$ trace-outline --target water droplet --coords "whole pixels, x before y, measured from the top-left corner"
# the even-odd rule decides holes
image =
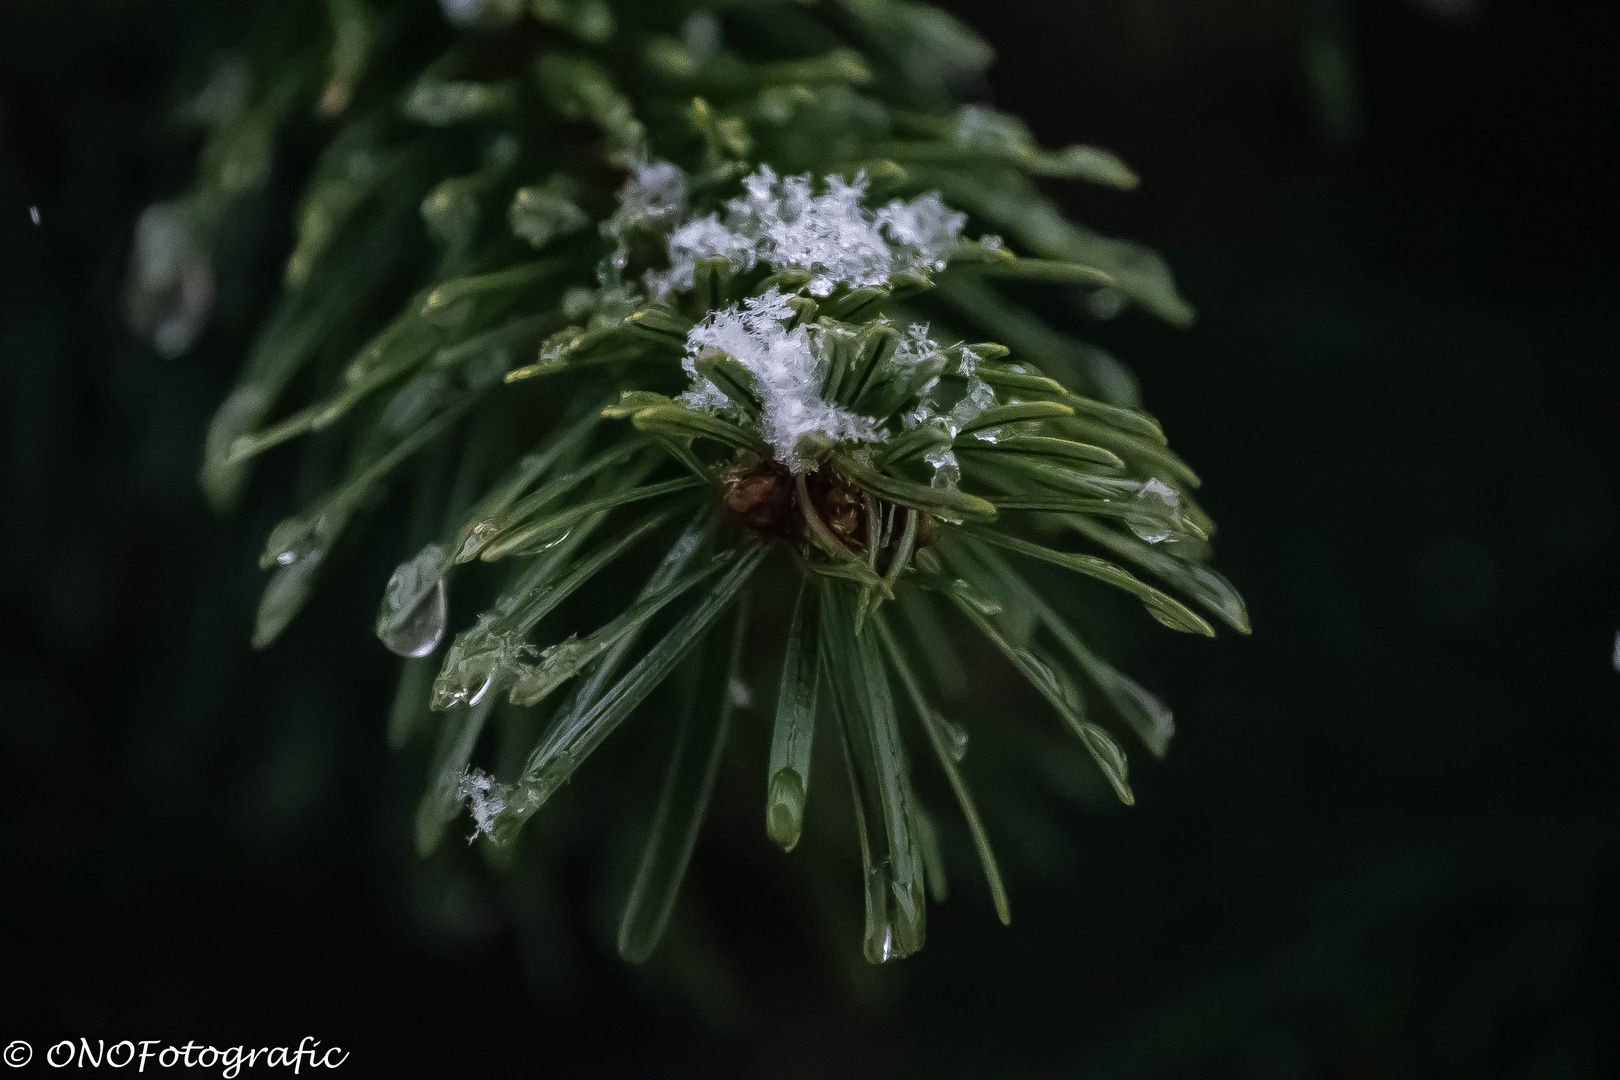
[[[1156,544],[1169,539],[1182,530],[1180,496],[1175,490],[1154,477],[1142,484],[1135,497],[1135,501],[1124,519],[1133,533],[1146,542]]]
[[[1117,290],[1110,288],[1102,288],[1092,292],[1087,298],[1086,304],[1091,314],[1098,319],[1105,321],[1116,318],[1124,309],[1124,298]]]
[[[545,186],[524,187],[518,190],[508,211],[508,224],[514,234],[537,249],[545,247],[554,240],[582,231],[590,222],[590,217],[565,195],[566,187],[555,181]]]
[[[447,601],[444,574],[447,564],[447,554],[443,546],[435,543],[427,546],[415,557],[399,566],[388,581],[375,630],[385,646],[398,655],[419,658],[432,653],[442,639],[447,621]]]
[[[963,579],[957,579],[952,586],[957,595],[967,602],[979,613],[986,616],[993,616],[1001,613],[1003,607],[993,599],[982,594],[971,584]]]
[[[877,964],[886,962],[895,955],[895,942],[889,907],[889,886],[890,876],[888,863],[885,861],[871,867],[868,873],[865,898],[865,930],[863,944],[863,954],[869,963]]]
[[[185,353],[201,333],[214,302],[215,282],[209,258],[208,244],[194,207],[183,200],[147,206],[137,221],[125,295],[126,312],[133,329],[148,340],[164,359],[173,359]]]
[[[315,523],[304,517],[289,517],[275,527],[267,539],[265,551],[260,555],[259,564],[262,570],[275,566],[288,566],[311,557],[324,554],[324,546],[319,543]]]
[[[377,635],[392,653],[413,657],[429,656],[444,638],[444,624],[449,616],[444,587],[444,547],[430,543],[422,553],[396,569],[382,595],[382,611],[377,613]]]
[[[394,436],[403,438],[429,421],[450,393],[449,380],[440,372],[427,372],[406,383],[394,396],[380,416],[379,425]]]
[[[903,883],[891,880],[890,889],[890,922],[894,939],[893,945],[894,955],[904,957],[920,951],[924,944],[926,932],[926,900],[922,890],[916,882]]]
[[[1066,673],[1055,668],[1043,658],[1027,649],[1015,649],[1030,681],[1060,707],[1078,715],[1082,713],[1083,707],[1078,690]]]
[[[791,851],[801,835],[806,794],[803,779],[795,769],[785,768],[777,771],[770,781],[767,811],[767,831],[772,840],[786,851]]]
[[[938,722],[946,737],[946,746],[952,760],[959,763],[965,758],[969,741],[969,734],[963,726],[942,716],[937,716]]]
[[[711,14],[705,11],[695,12],[686,19],[681,28],[682,41],[696,63],[706,63],[716,55],[721,45],[722,31],[719,21]]]

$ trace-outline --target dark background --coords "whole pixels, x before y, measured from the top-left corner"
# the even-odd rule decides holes
[[[563,866],[556,889],[562,948],[537,958],[477,894],[426,903],[403,885],[400,818],[381,732],[395,668],[369,635],[380,580],[340,579],[268,654],[248,650],[257,546],[279,506],[215,519],[193,484],[203,430],[263,309],[261,292],[225,289],[213,328],[191,355],[166,363],[128,337],[116,310],[129,230],[142,205],[182,189],[192,162],[162,124],[180,61],[221,22],[211,3],[0,1],[0,1042],[78,1036],[278,1045],[308,1034],[354,1051],[349,1070],[508,1075],[1605,1076],[1619,1067],[1617,834],[1620,412],[1619,7],[1605,0],[1171,0],[955,3],[1002,54],[990,90],[1050,145],[1086,140],[1116,149],[1146,180],[1137,194],[1072,193],[1079,217],[1160,248],[1203,317],[1188,333],[1131,314],[1093,335],[1133,367],[1176,448],[1204,474],[1222,568],[1247,594],[1256,633],[1205,641],[1138,631],[1115,650],[1177,709],[1180,733],[1169,759],[1136,769],[1138,805],[1129,811],[1068,807],[1011,874],[1015,921],[1002,930],[966,870],[921,955],[889,970],[850,973],[854,940],[829,941],[793,896],[761,884],[712,836],[699,849],[695,890],[713,913],[707,946],[728,954],[719,990],[626,968],[601,949],[580,911],[594,886]],[[284,234],[242,239],[273,251]]]

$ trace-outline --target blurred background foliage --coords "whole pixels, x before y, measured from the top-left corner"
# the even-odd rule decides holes
[[[1140,768],[1134,809],[988,790],[980,796],[1008,858],[1015,921],[1003,930],[965,872],[919,957],[871,970],[799,887],[761,834],[747,781],[715,808],[684,901],[692,922],[642,971],[613,960],[592,920],[616,883],[563,863],[521,918],[552,932],[518,934],[501,899],[460,872],[413,873],[408,832],[412,777],[382,750],[395,667],[369,630],[393,552],[381,536],[318,596],[295,633],[261,656],[249,651],[258,544],[282,508],[262,498],[228,519],[209,514],[194,482],[203,432],[275,290],[297,187],[316,146],[290,147],[257,206],[227,222],[215,318],[192,354],[163,361],[124,329],[119,306],[131,227],[141,208],[186,186],[197,138],[170,120],[180,88],[200,84],[211,52],[246,26],[246,6],[183,0],[0,1],[0,693],[1,1037],[340,1042],[370,1068],[588,1075],[1606,1076],[1619,1065],[1617,840],[1620,389],[1619,67],[1620,10],[1603,0],[1007,0],[949,5],[1001,53],[985,94],[1052,146],[1085,141],[1115,149],[1145,180],[1134,195],[1061,192],[1088,223],[1156,245],[1203,316],[1190,333],[1132,315],[1090,331],[1138,373],[1146,401],[1207,480],[1223,569],[1248,596],[1254,637],[1187,641],[1123,619],[1114,652],[1178,711],[1180,737],[1169,759]],[[296,479],[270,462],[258,484],[285,492]]]

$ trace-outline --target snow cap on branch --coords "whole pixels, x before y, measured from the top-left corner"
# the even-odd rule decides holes
[[[648,286],[658,297],[692,288],[697,261],[722,256],[739,272],[762,262],[776,269],[801,269],[812,275],[808,290],[814,296],[825,297],[840,285],[856,288],[889,285],[901,274],[941,269],[959,241],[966,216],[949,210],[936,194],[926,194],[907,201],[895,200],[877,211],[861,205],[868,185],[863,171],[850,183],[835,175],[824,178],[816,194],[809,175],[780,177],[768,166],[743,180],[745,194],[726,203],[723,214],[712,214],[680,225],[669,238],[669,270],[648,273]]]

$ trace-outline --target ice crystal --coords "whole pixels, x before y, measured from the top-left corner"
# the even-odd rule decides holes
[[[965,345],[954,348],[955,362],[946,373],[965,381],[965,391],[946,409],[939,399],[940,381],[936,378],[922,388],[917,406],[902,418],[907,428],[926,423],[939,424],[952,439],[968,424],[997,403],[994,389],[976,374],[980,357]],[[926,452],[923,460],[933,468],[932,487],[944,490],[955,490],[961,478],[959,461],[950,445],[943,445]],[[907,347],[907,341],[903,340],[897,354]]]
[[[967,393],[954,405],[947,417],[948,426],[953,437],[964,427],[996,403],[994,390],[984,381],[976,376],[969,376]]]
[[[640,162],[634,165],[631,176],[622,189],[620,195],[621,207],[634,221],[648,223],[674,222],[684,212],[687,192],[685,172],[671,162],[659,160],[650,162]]]
[[[666,272],[652,271],[647,274],[647,285],[655,295],[662,296],[692,288],[695,280],[696,265],[700,260],[717,257],[725,258],[736,271],[746,270],[756,263],[756,242],[753,238],[730,230],[720,223],[718,215],[713,214],[687,222],[675,230],[669,240],[670,269]]]
[[[481,833],[487,836],[493,836],[493,826],[495,821],[506,808],[507,787],[479,768],[469,768],[463,772],[458,782],[457,791],[460,800],[467,803],[475,823],[475,831],[468,839],[469,844]]]
[[[581,641],[575,633],[563,641],[543,649],[536,664],[522,666],[514,680],[509,700],[516,704],[527,706],[536,704],[568,680],[579,674],[583,667],[606,649],[610,642],[590,640]]]
[[[667,161],[638,161],[631,166],[631,174],[619,192],[619,208],[601,226],[602,233],[616,244],[609,258],[615,281],[628,262],[631,235],[635,233],[656,232],[673,228],[685,212],[687,193],[687,178],[679,166]]]
[[[876,214],[878,225],[890,242],[900,268],[942,270],[947,257],[960,241],[960,235],[965,222],[965,215],[949,210],[937,194],[928,193],[907,202],[894,200]]]
[[[682,224],[669,239],[669,270],[648,274],[648,287],[660,296],[692,287],[697,261],[722,256],[740,271],[762,262],[778,270],[792,268],[810,272],[809,293],[824,298],[840,285],[856,288],[889,285],[900,275],[941,269],[959,242],[966,216],[949,210],[936,194],[926,194],[908,201],[895,200],[877,211],[861,205],[868,186],[863,172],[848,182],[837,176],[825,177],[817,194],[809,175],[780,177],[767,165],[743,181],[745,194],[726,203],[724,212]]]
[[[938,356],[940,351],[938,346],[928,335],[928,328],[926,324],[911,324],[903,332],[890,361],[901,367],[911,366]]]
[[[493,613],[485,613],[479,617],[472,628],[457,635],[448,652],[442,668],[433,685],[431,704],[434,709],[442,710],[461,705],[476,705],[492,692],[499,692],[518,678],[540,653],[516,631],[499,629]]]
[[[960,464],[953,450],[948,445],[932,449],[925,454],[924,459],[933,469],[931,486],[938,490],[955,491],[961,479]]]

